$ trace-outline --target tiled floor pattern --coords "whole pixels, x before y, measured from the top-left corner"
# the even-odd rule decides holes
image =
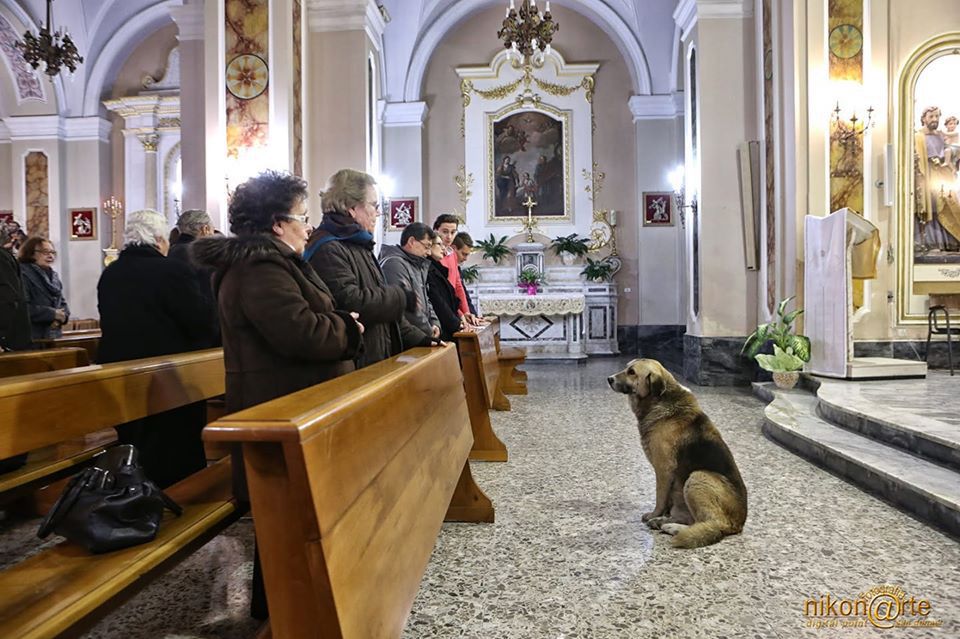
[[[634,420],[623,397],[608,390],[604,379],[627,359],[593,359],[583,365],[529,364],[529,396],[512,398],[513,412],[493,414],[494,426],[511,451],[508,464],[473,463],[475,478],[497,505],[497,523],[490,525],[447,524],[443,529],[403,637],[643,639],[647,638],[900,637],[945,639],[960,636],[960,543],[777,446],[760,433],[762,404],[745,389],[693,388],[705,409],[724,434],[748,486],[750,514],[743,534],[699,550],[674,550],[663,535],[649,531],[639,519],[653,504],[653,474],[642,454]],[[251,537],[251,523],[243,521],[98,625],[88,638],[252,638],[256,625],[246,618]],[[943,627],[881,631],[873,627],[812,629],[805,627],[803,600],[827,596],[852,599],[877,584],[894,584],[913,597],[928,600],[933,610],[925,619],[943,620]],[[35,523],[5,524],[0,541],[0,564],[21,553]]]

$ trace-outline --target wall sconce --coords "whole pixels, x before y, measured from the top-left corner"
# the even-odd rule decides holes
[[[697,194],[694,193],[688,204],[686,201],[685,188],[685,179],[683,166],[677,166],[668,176],[674,195],[674,201],[678,214],[682,228],[685,228],[685,217],[684,210],[689,208],[692,214],[696,215],[698,208]]]
[[[856,142],[858,137],[863,135],[867,130],[873,127],[874,123],[872,118],[874,109],[871,106],[866,109],[867,116],[865,120],[861,120],[854,110],[848,118],[841,117],[842,111],[839,100],[832,112],[831,121],[831,140],[844,144]]]

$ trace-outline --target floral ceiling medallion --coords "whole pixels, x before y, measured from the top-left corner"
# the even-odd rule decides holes
[[[262,94],[267,89],[269,74],[266,62],[257,55],[249,54],[242,54],[232,59],[226,68],[226,81],[227,87],[231,94],[241,100],[250,100]]]

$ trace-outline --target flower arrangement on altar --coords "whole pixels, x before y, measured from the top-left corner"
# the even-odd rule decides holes
[[[545,279],[541,273],[531,270],[528,270],[521,272],[518,278],[518,285],[521,289],[525,289],[528,295],[535,295],[539,289],[539,285],[545,283]]]

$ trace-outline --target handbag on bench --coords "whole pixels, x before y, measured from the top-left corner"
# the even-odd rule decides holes
[[[138,451],[133,445],[118,445],[107,450],[93,458],[93,465],[73,477],[63,493],[43,520],[37,534],[42,539],[54,532],[94,553],[103,553],[153,541],[157,534],[164,510],[169,509],[179,517],[183,509],[160,490],[144,473],[137,461]]]

